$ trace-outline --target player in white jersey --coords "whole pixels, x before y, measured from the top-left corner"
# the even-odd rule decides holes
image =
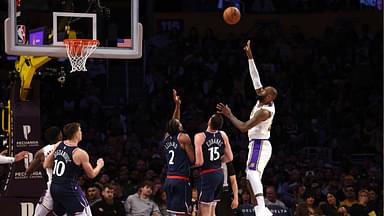
[[[45,132],[45,139],[49,144],[37,151],[34,158],[28,167],[26,171],[27,175],[31,175],[34,171],[42,165],[44,161],[47,157],[55,148],[56,143],[62,140],[62,133],[60,128],[54,127],[49,127]],[[47,167],[46,172],[48,178],[47,181],[47,188],[44,193],[41,197],[36,207],[34,214],[36,216],[45,216],[52,211],[53,207],[53,200],[51,196],[50,189],[51,182],[52,178],[52,169]]]
[[[245,122],[239,120],[232,114],[231,109],[226,105],[220,102],[217,106],[218,112],[223,114],[225,116],[243,133],[248,132],[249,142],[249,149],[246,173],[257,202],[257,204],[254,208],[257,216],[272,216],[272,214],[265,206],[263,194],[263,187],[261,181],[262,174],[271,156],[272,150],[271,144],[269,142],[271,126],[275,112],[275,107],[273,101],[277,95],[277,90],[273,87],[267,87],[263,88],[261,84],[258,72],[254,61],[249,40],[244,48],[247,55],[248,59],[250,73],[256,93],[260,98],[257,102],[252,111],[249,120]]]

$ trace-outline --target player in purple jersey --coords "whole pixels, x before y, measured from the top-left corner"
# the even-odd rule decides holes
[[[263,194],[263,187],[261,181],[262,174],[271,156],[272,151],[272,147],[269,141],[272,123],[275,112],[275,107],[273,101],[277,95],[277,90],[271,86],[263,88],[261,84],[258,72],[254,61],[249,40],[244,48],[244,49],[248,59],[250,73],[256,93],[260,98],[257,102],[252,111],[249,120],[245,122],[241,121],[234,116],[228,106],[222,103],[217,104],[218,112],[223,114],[225,116],[243,133],[248,132],[249,142],[249,149],[246,173],[253,192],[256,198],[257,204],[255,207],[255,212],[257,216],[272,216],[272,214],[265,206]]]

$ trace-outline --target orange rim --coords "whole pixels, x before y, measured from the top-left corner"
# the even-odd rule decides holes
[[[64,39],[64,44],[70,45],[73,44],[86,44],[99,45],[99,41],[98,40],[88,39]]]

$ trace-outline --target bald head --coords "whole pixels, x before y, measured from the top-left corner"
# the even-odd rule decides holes
[[[277,90],[274,87],[270,86],[266,87],[265,86],[262,97],[260,100],[262,103],[266,104],[270,103],[276,98],[278,93],[277,94]]]
[[[274,87],[270,86],[269,86],[265,88],[267,95],[271,95],[273,101],[276,97],[277,97],[278,93],[276,89]]]

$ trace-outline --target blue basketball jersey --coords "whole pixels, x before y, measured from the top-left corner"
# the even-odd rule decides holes
[[[202,150],[203,154],[204,162],[201,168],[202,170],[209,169],[216,169],[221,168],[221,158],[224,154],[224,140],[221,135],[220,131],[215,132],[213,133],[206,131],[204,133],[206,138],[202,146]]]
[[[65,142],[61,142],[57,148],[54,153],[54,163],[52,179],[52,183],[68,183],[72,182],[77,183],[78,177],[83,174],[82,173],[82,169],[77,165],[73,162],[73,151],[77,148],[79,147],[75,146],[68,146],[63,143]]]
[[[176,136],[169,136],[164,139],[162,145],[163,143],[163,149],[167,164],[167,175],[182,176],[189,177],[190,173],[190,162],[188,157],[184,149],[182,149],[178,140],[180,133]]]

